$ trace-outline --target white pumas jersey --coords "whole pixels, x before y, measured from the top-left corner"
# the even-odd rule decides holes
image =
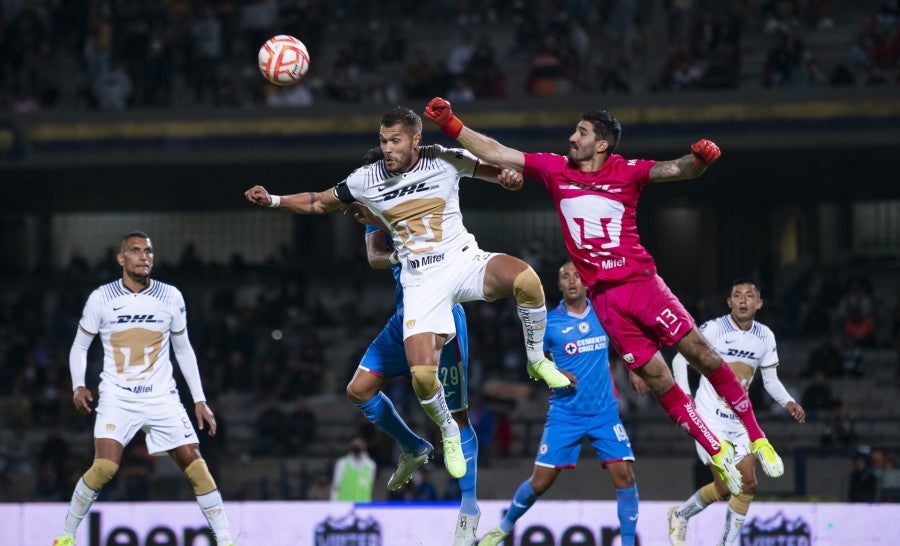
[[[86,333],[99,334],[104,350],[104,359],[99,388],[100,395],[135,400],[145,400],[177,393],[170,356],[170,332],[180,332],[186,329],[186,313],[183,295],[174,286],[153,280],[148,288],[139,293],[134,293],[124,288],[121,279],[101,286],[92,292],[87,301],[79,325]]]
[[[749,330],[745,331],[736,326],[729,314],[703,323],[700,330],[723,360],[731,367],[744,389],[748,389],[757,369],[761,367],[765,368],[777,365],[779,361],[774,334],[766,325],[754,321]],[[718,395],[705,377],[701,377],[695,400],[697,407],[703,410],[704,414],[738,419],[731,409]]]
[[[474,237],[463,225],[459,201],[459,178],[473,176],[479,160],[463,149],[449,149],[439,145],[419,147],[419,160],[409,172],[396,174],[386,172],[383,160],[363,167],[351,173],[345,181],[351,196],[377,214],[392,231],[394,245],[403,266],[403,275],[409,280],[424,275],[431,269],[440,266],[448,254],[475,243]]]

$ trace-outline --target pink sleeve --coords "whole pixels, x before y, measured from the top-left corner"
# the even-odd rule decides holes
[[[636,181],[642,188],[651,182],[649,173],[652,167],[656,164],[657,160],[652,160],[636,159],[634,167],[632,170],[632,180]]]
[[[552,180],[553,176],[561,171],[565,165],[565,158],[556,154],[548,153],[524,153],[525,163],[523,171],[523,176],[539,180],[546,185]]]

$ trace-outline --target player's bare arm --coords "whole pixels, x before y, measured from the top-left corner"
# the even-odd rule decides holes
[[[397,260],[396,253],[388,234],[382,230],[370,232],[366,236],[366,244],[367,256],[370,267],[374,269],[388,269]]]
[[[458,140],[461,145],[481,160],[500,167],[520,171],[524,169],[524,154],[520,151],[504,146],[496,140],[464,126],[460,120],[452,112],[450,102],[436,96],[427,105],[424,112],[425,117],[432,121],[447,135]]]
[[[701,139],[691,146],[692,153],[674,160],[657,162],[650,170],[650,179],[654,182],[663,182],[690,179],[698,177],[706,171],[707,167],[719,159],[721,152],[715,143],[707,139]]]
[[[496,183],[508,190],[513,191],[518,191],[524,186],[524,178],[521,172],[511,169],[502,169],[493,165],[479,162],[474,173],[474,177],[489,182]]]
[[[306,192],[280,196],[272,196],[262,185],[256,185],[245,192],[245,197],[250,203],[264,207],[279,208],[297,214],[323,214],[331,212],[340,208],[342,204],[335,195],[333,189],[317,192]]]

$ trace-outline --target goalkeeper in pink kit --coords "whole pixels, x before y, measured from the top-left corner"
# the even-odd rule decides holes
[[[641,191],[652,183],[696,178],[721,156],[719,148],[710,140],[702,139],[691,145],[691,153],[671,161],[628,159],[614,153],[622,128],[613,115],[603,109],[585,112],[569,139],[568,157],[550,153],[525,153],[505,146],[491,138],[464,126],[445,99],[433,98],[425,108],[425,116],[482,161],[523,172],[525,177],[540,180],[554,200],[568,253],[585,284],[594,309],[613,344],[630,369],[641,377],[670,417],[711,454],[712,466],[735,496],[741,492],[741,477],[735,466],[733,445],[716,437],[696,412],[693,402],[676,383],[658,348],[673,345],[709,382],[734,411],[747,429],[753,452],[766,474],[775,478],[783,473],[783,463],[756,421],[748,395],[731,369],[698,330],[692,317],[659,276],[653,259],[641,244],[636,224],[636,210]]]

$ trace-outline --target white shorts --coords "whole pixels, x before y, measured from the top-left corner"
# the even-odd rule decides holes
[[[739,462],[750,453],[750,441],[746,428],[737,416],[732,413],[731,416],[724,416],[716,410],[711,411],[705,408],[697,407],[697,412],[709,428],[718,438],[727,440],[733,444],[735,451],[734,462]],[[701,444],[694,442],[699,457],[704,464],[709,465],[711,458]]]
[[[170,450],[180,446],[199,443],[197,434],[184,407],[176,394],[146,401],[142,400],[125,400],[110,396],[101,396],[96,411],[94,437],[112,439],[125,446],[132,440],[139,430],[144,430],[146,437],[146,444],[149,454],[156,456],[164,455]]]
[[[455,334],[454,317],[452,311],[454,304],[469,301],[485,301],[484,290],[484,280],[487,263],[499,253],[485,252],[472,243],[445,259],[441,268],[429,272],[427,281],[413,286],[403,286],[404,306],[403,340],[417,333],[430,332],[441,334],[449,334],[452,338]]]

